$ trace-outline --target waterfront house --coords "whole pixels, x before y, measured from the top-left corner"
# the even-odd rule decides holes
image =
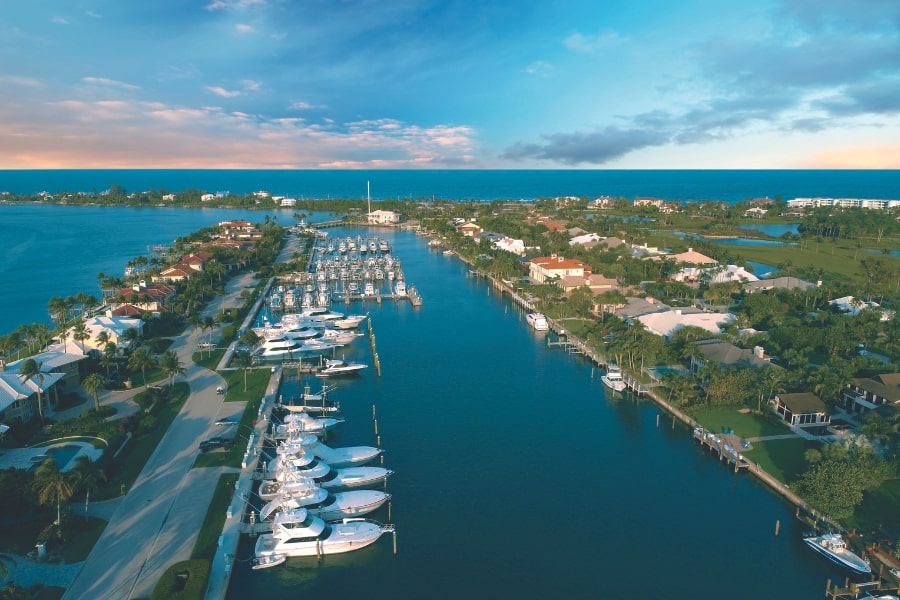
[[[648,331],[665,339],[669,339],[676,331],[685,327],[696,327],[704,330],[712,334],[720,334],[722,328],[735,318],[731,313],[713,313],[691,308],[679,308],[643,315],[634,319],[644,325]]]
[[[568,294],[579,287],[588,287],[594,295],[615,289],[618,289],[619,285],[617,280],[613,278],[608,278],[600,274],[591,274],[587,276],[568,276],[562,277],[556,281],[556,285],[563,289],[564,293]]]
[[[815,288],[820,284],[814,284],[795,277],[777,277],[770,279],[760,279],[748,281],[743,284],[742,288],[745,293],[753,293],[761,291],[768,291],[774,289],[786,289],[784,290],[798,289],[802,291],[807,291]]]
[[[472,238],[476,238],[482,233],[483,229],[475,223],[469,222],[460,225],[456,227],[456,231],[462,235],[468,237]]]
[[[692,354],[690,367],[692,372],[698,373],[709,360],[727,367],[737,367],[754,369],[767,368],[781,368],[770,362],[771,358],[766,355],[764,350],[761,346],[757,346],[752,350],[740,348],[728,342],[718,339],[709,339],[695,342],[694,346],[698,351],[694,356]]]
[[[825,403],[815,394],[807,392],[800,393],[787,393],[777,394],[773,400],[774,412],[792,427],[811,428],[824,428],[830,425],[831,417],[827,414]]]
[[[400,215],[394,211],[376,210],[366,214],[368,224],[397,224],[400,220]]]
[[[39,387],[44,416],[57,405],[60,395],[68,390],[77,389],[85,373],[85,356],[81,349],[71,342],[51,345],[47,350],[32,357],[40,367],[42,376],[23,380],[19,373],[21,367],[27,358],[8,363],[0,362],[0,420],[6,422],[16,420],[24,423],[29,421],[38,414],[37,405]]]
[[[842,396],[843,404],[848,411],[861,414],[869,410],[873,410],[883,406],[891,405],[900,406],[900,373],[884,373],[868,378],[855,378],[843,391]]]
[[[549,256],[534,258],[529,261],[529,277],[532,282],[538,284],[548,283],[550,280],[559,279],[569,276],[579,277],[583,279],[590,276],[591,272],[591,268],[580,261],[573,259],[568,259],[554,254]]]
[[[615,309],[614,314],[621,319],[629,323],[641,316],[671,310],[671,307],[651,297],[644,298],[628,297],[625,305]]]
[[[136,329],[139,334],[143,333],[144,322],[138,318],[131,318],[120,316],[109,315],[97,316],[85,320],[85,329],[89,336],[83,343],[86,348],[102,350],[102,345],[96,340],[101,332],[106,332],[109,340],[115,344],[120,354],[127,353],[132,349],[133,344],[128,342],[124,338],[125,331],[129,329]]]

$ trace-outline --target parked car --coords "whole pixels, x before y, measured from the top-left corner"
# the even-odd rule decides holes
[[[201,349],[213,349],[217,346],[214,343],[210,342],[199,342],[198,344],[198,348]]]
[[[215,424],[217,426],[229,426],[238,424],[238,419],[233,417],[225,418],[216,421]]]
[[[213,437],[201,442],[199,446],[200,451],[204,453],[216,449],[221,448],[225,450],[230,450],[234,445],[234,439],[225,437]]]

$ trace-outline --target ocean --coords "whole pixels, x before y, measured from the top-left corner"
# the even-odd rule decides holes
[[[370,312],[382,370],[339,382],[331,397],[342,402],[347,420],[329,443],[335,446],[375,444],[372,416],[375,409],[387,467],[396,471],[387,488],[393,495],[390,518],[397,528],[397,555],[388,537],[367,549],[322,561],[293,559],[281,567],[257,572],[248,568],[252,539],[241,543],[228,598],[293,596],[347,598],[358,595],[370,598],[635,598],[820,598],[826,581],[843,582],[845,574],[804,547],[795,511],[746,473],[735,474],[701,448],[651,402],[629,397],[607,398],[597,370],[582,358],[547,346],[543,335],[526,327],[523,313],[455,258],[426,248],[425,239],[406,231],[332,229],[332,235],[379,235],[389,239],[409,281],[422,293],[423,307],[391,302],[335,306],[344,312]],[[0,205],[8,235],[0,274],[7,281],[0,299],[0,331],[9,332],[20,323],[47,320],[47,299],[86,291],[97,294],[98,272],[121,273],[129,259],[202,227],[237,217],[261,223],[266,213],[230,210],[187,210],[27,205]],[[855,197],[877,197],[888,173],[857,172]],[[734,189],[757,190],[758,172],[732,172]],[[343,357],[372,364],[371,344],[361,339]],[[552,173],[521,197],[537,197],[568,173]],[[786,189],[802,189],[808,172],[781,172]],[[633,172],[618,172],[634,188],[663,188]],[[276,190],[263,172],[247,188]],[[152,188],[172,187],[177,179],[162,177]],[[718,186],[697,186],[697,197],[714,193]],[[45,174],[45,189],[52,189],[56,180]],[[205,173],[189,172],[191,181],[203,180]],[[277,218],[292,221],[291,211],[282,211]],[[506,172],[494,188],[509,185]],[[424,182],[424,174],[416,171],[410,178]],[[373,516],[388,521],[385,508]],[[558,189],[552,196],[577,193]]]
[[[175,193],[193,189],[212,193],[224,191],[242,195],[261,190],[277,195],[319,199],[338,198],[365,199],[368,187],[372,199],[522,200],[570,196],[593,198],[604,195],[629,198],[654,197],[675,201],[716,200],[731,203],[752,198],[839,197],[850,198],[897,199],[900,195],[900,171],[894,170],[495,170],[111,170],[18,170],[0,172],[0,192],[31,195],[41,192],[101,192],[116,184],[129,192],[157,190]]]

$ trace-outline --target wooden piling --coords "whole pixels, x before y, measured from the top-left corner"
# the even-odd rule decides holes
[[[776,520],[775,529],[775,536],[777,536],[779,535],[780,527],[780,520]]]
[[[393,535],[393,550],[395,556],[397,553],[397,537],[396,530],[394,530]]]

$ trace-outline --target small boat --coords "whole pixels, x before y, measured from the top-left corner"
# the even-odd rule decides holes
[[[251,568],[254,570],[258,570],[277,566],[283,564],[287,558],[287,554],[277,554],[273,553],[262,556],[256,557],[253,559]]]
[[[401,280],[396,283],[395,288],[395,295],[401,297],[406,297],[407,293],[406,283],[402,280]]]
[[[602,383],[612,390],[620,393],[626,389],[627,385],[623,378],[623,375],[620,368],[614,364],[609,364],[607,367],[607,372],[601,378]]]
[[[821,535],[808,535],[803,538],[804,543],[817,552],[840,566],[844,567],[857,574],[866,574],[871,573],[871,567],[866,561],[851,551],[847,546],[841,535],[837,533],[828,533]]]
[[[359,371],[368,367],[366,364],[355,362],[348,362],[338,359],[329,359],[325,361],[325,366],[317,372],[317,375],[326,377],[340,375],[346,375],[358,373]]]
[[[347,552],[363,548],[375,542],[383,534],[394,530],[393,525],[387,525],[361,518],[345,519],[339,523],[330,525],[321,519],[310,514],[304,508],[300,508],[279,513],[273,522],[272,534],[261,534],[255,543],[255,559],[267,559],[272,556],[284,555],[288,557],[317,556]]]
[[[292,434],[301,433],[307,433],[318,434],[326,432],[345,421],[342,419],[330,417],[320,418],[315,418],[303,412],[289,412],[284,418],[284,422],[275,426],[273,434],[277,437],[284,437]]]
[[[526,314],[526,321],[531,327],[537,331],[547,331],[549,328],[549,324],[545,315],[536,312]]]

